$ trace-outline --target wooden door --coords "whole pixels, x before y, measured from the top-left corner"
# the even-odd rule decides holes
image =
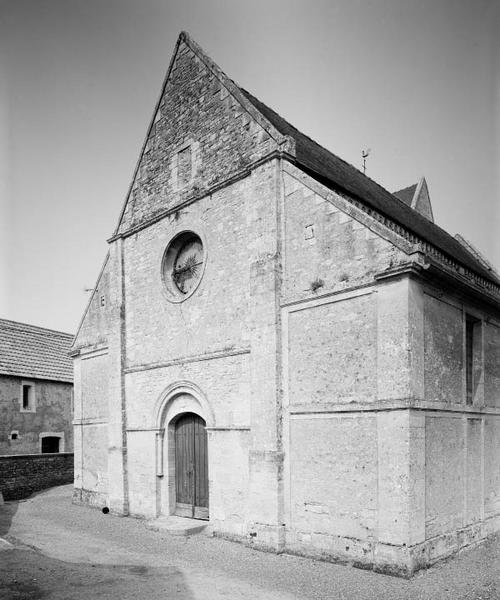
[[[208,477],[207,438],[205,428],[205,421],[197,415],[192,413],[186,413],[177,420],[175,427],[175,460],[176,492],[176,514],[180,516],[208,519]]]

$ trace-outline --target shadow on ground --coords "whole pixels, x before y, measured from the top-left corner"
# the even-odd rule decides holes
[[[37,496],[53,493],[56,488],[48,488],[34,492],[25,498],[13,500],[5,500],[2,506],[0,504],[0,537],[6,537],[8,536],[13,519],[19,508],[19,504]]]
[[[0,552],[0,591],[0,600],[38,599],[64,600],[100,598],[113,599],[218,600],[377,600],[500,600],[500,534],[473,548],[469,548],[452,559],[439,563],[409,580],[400,579],[366,571],[284,554],[263,553],[219,538],[200,535],[186,537],[174,536],[148,529],[142,520],[114,516],[85,506],[72,504],[71,485],[48,490],[27,501],[0,508],[3,530],[7,529],[17,548]]]
[[[5,537],[8,535],[12,521],[18,509],[19,501],[9,501],[0,506],[0,537]]]
[[[0,561],[0,600],[38,600],[44,598],[67,600],[93,599],[120,600],[134,600],[141,598],[156,600],[171,598],[178,600],[194,600],[195,597],[189,588],[181,571],[173,567],[155,568],[137,566],[78,564],[68,563],[47,557],[29,548],[23,547],[2,551]]]

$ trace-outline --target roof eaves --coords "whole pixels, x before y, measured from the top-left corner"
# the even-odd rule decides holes
[[[295,163],[302,168],[308,170],[313,177],[318,177],[348,194],[357,198],[360,202],[371,205],[371,207],[397,223],[431,245],[437,245],[420,232],[414,229],[416,223],[420,223],[419,229],[428,229],[432,238],[441,239],[450,250],[436,246],[439,250],[451,259],[476,272],[496,285],[500,285],[500,280],[482,266],[473,255],[464,248],[447,232],[399,199],[375,181],[368,177],[353,166],[334,154],[300,131],[277,113],[245,90],[242,90],[256,107],[283,132],[296,138],[296,158]],[[322,169],[328,171],[328,160],[344,171],[341,178],[343,182],[325,172],[321,173],[317,168],[319,163],[323,163]],[[308,149],[316,153],[316,161],[308,155]],[[392,204],[393,213],[400,213],[400,220],[389,210]],[[386,204],[388,212],[382,209],[381,204]],[[353,185],[353,181],[359,184]],[[406,213],[407,219],[403,219]],[[312,148],[306,146],[311,144]],[[320,158],[318,163],[318,154]]]
[[[329,188],[337,191],[349,197],[354,198],[361,204],[368,207],[371,212],[374,211],[382,215],[377,209],[367,203],[366,199],[341,185],[337,182],[316,171],[309,166],[303,164],[299,161],[294,161],[296,165],[312,177]],[[496,277],[494,273],[485,269],[482,265],[474,268],[464,263],[452,255],[439,248],[437,248],[447,259],[463,265],[480,276],[492,282],[496,287],[500,286],[500,278]],[[399,222],[387,215],[383,215],[385,219],[392,221],[399,227],[410,232],[423,242],[432,245],[432,243],[422,238],[418,233],[411,231],[407,225]],[[447,235],[454,243],[459,244],[459,242],[438,226],[426,219],[428,223]],[[378,186],[387,194],[391,193]],[[419,215],[419,217],[424,218],[420,213],[414,213]],[[479,262],[473,256],[475,263]]]
[[[41,333],[55,335],[54,337],[67,337],[72,338],[73,334],[39,326],[31,324],[0,318],[0,329],[8,328],[17,332],[21,332],[32,333],[34,330]]]
[[[57,376],[50,374],[42,374],[31,372],[33,371],[19,369],[14,370],[0,369],[0,376],[16,377],[21,378],[28,380],[36,380],[51,381],[69,383],[73,383],[73,377],[68,375]]]

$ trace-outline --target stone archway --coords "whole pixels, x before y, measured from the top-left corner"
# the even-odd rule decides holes
[[[198,436],[200,436],[200,426],[203,421],[203,436],[206,436],[204,427],[214,427],[214,419],[212,410],[201,390],[192,383],[183,381],[168,387],[161,396],[156,406],[157,452],[158,513],[163,515],[180,514],[204,519],[208,519],[208,474],[204,475],[207,479],[202,485],[206,485],[207,495],[206,502],[200,502],[207,507],[197,506],[194,501],[191,514],[187,514],[187,510],[182,511],[178,501],[178,493],[177,478],[180,466],[176,462],[176,425],[187,415],[193,415],[193,421],[198,423]],[[205,462],[205,467],[198,466],[199,471],[207,470]],[[200,459],[207,460],[206,456],[201,456]],[[205,446],[205,453],[208,454],[208,448]],[[193,448],[195,443],[193,438]]]

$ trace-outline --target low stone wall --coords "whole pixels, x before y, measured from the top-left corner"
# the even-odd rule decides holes
[[[35,492],[54,486],[73,482],[74,474],[74,453],[58,453],[56,454],[40,454],[0,456],[0,489],[5,500],[16,500],[25,498]]]

